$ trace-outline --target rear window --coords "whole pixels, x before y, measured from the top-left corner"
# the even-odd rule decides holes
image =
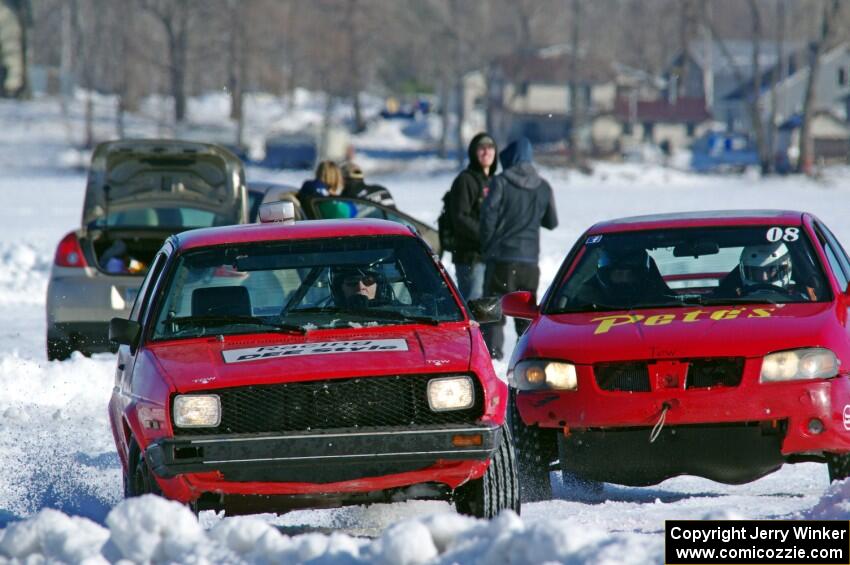
[[[769,303],[815,302],[832,299],[830,290],[806,232],[800,226],[748,226],[646,231],[588,236],[575,267],[558,285],[549,304],[549,313],[618,310],[702,304]]]
[[[110,212],[107,216],[99,218],[93,223],[94,227],[153,228],[185,229],[210,227],[227,224],[227,220],[212,212],[205,210],[187,207],[143,207],[120,211]]]

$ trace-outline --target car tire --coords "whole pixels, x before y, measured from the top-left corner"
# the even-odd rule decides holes
[[[830,482],[834,482],[843,480],[850,476],[850,454],[841,454],[827,453],[827,465]]]
[[[509,398],[509,406],[507,416],[507,421],[513,437],[516,455],[522,501],[529,502],[552,499],[552,491],[550,479],[550,462],[557,457],[557,437],[555,431],[542,429],[536,426],[526,426],[521,418],[516,405],[516,392],[511,390]]]
[[[472,480],[457,488],[454,495],[456,508],[459,513],[473,516],[479,518],[490,519],[495,517],[503,510],[510,509],[519,514],[521,504],[520,499],[516,463],[510,432],[507,426],[503,426],[501,442],[491,459],[488,468],[482,477]]]
[[[162,495],[162,492],[147,464],[145,459],[135,440],[131,439],[130,443],[128,471],[124,474],[124,492],[125,498],[129,498],[149,494]]]
[[[66,340],[47,337],[46,343],[47,359],[51,361],[57,360],[61,361],[70,358],[72,351],[72,347],[70,342]]]
[[[604,483],[599,481],[589,479],[571,470],[565,469],[565,464],[569,456],[566,452],[566,447],[564,441],[557,441],[558,456],[561,467],[562,482],[567,492],[578,498],[598,497],[604,491]]]

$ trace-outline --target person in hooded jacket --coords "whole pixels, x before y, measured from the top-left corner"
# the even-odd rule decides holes
[[[468,147],[469,165],[455,179],[449,192],[447,207],[454,237],[454,247],[452,255],[459,291],[466,300],[480,298],[483,294],[485,267],[481,254],[480,227],[480,209],[488,189],[488,185],[497,167],[496,158],[497,150],[495,141],[489,134],[482,132],[473,137]]]
[[[532,163],[532,148],[528,138],[522,137],[506,147],[498,156],[504,171],[493,178],[481,208],[480,223],[481,248],[486,265],[484,292],[485,296],[499,296],[518,290],[530,291],[536,297],[536,290],[539,283],[540,226],[553,230],[558,224],[553,192],[550,185],[537,172]],[[503,317],[501,322],[482,326],[483,333],[492,357],[499,360],[503,357],[504,336],[503,331],[505,321]],[[515,319],[515,325],[518,337],[530,325],[526,320]]]
[[[374,184],[366,184],[361,166],[353,162],[349,161],[342,164],[341,171],[343,177],[344,185],[342,192],[342,196],[352,198],[356,198],[373,202],[385,206],[395,208],[395,202],[389,190],[385,186]]]

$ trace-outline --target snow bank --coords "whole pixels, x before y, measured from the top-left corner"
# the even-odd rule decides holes
[[[102,355],[87,359],[76,352],[67,362],[47,362],[20,356],[14,353],[0,355],[0,486],[0,526],[14,519],[30,515],[44,508],[51,508],[101,521],[121,496],[121,473],[107,418],[107,404],[112,389],[115,366],[114,355]]]
[[[379,538],[371,540],[335,533],[328,535],[313,533],[291,536],[280,533],[276,528],[256,518],[242,517],[223,521],[209,531],[204,531],[190,510],[180,504],[151,495],[121,502],[109,514],[104,527],[84,518],[71,517],[53,510],[43,510],[30,519],[11,525],[0,533],[0,556],[20,560],[45,560],[73,563],[115,563],[123,559],[139,562],[165,563],[170,562],[291,563],[332,564],[378,563],[390,565],[446,564],[457,563],[492,565],[515,563],[638,563],[657,562],[662,559],[662,539],[630,534],[608,534],[604,530],[583,528],[562,519],[528,525],[510,510],[489,522],[449,513],[402,521],[387,529]]]
[[[815,506],[803,514],[803,518],[807,519],[822,520],[850,520],[850,478],[845,480],[831,484],[830,486]]]
[[[52,258],[28,243],[10,243],[0,242],[0,300],[0,304],[44,304],[48,277]]]

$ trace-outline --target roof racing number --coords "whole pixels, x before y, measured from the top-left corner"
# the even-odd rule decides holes
[[[767,231],[766,238],[771,243],[780,241],[791,242],[799,240],[799,227],[788,227],[784,228],[780,227],[772,227]]]

